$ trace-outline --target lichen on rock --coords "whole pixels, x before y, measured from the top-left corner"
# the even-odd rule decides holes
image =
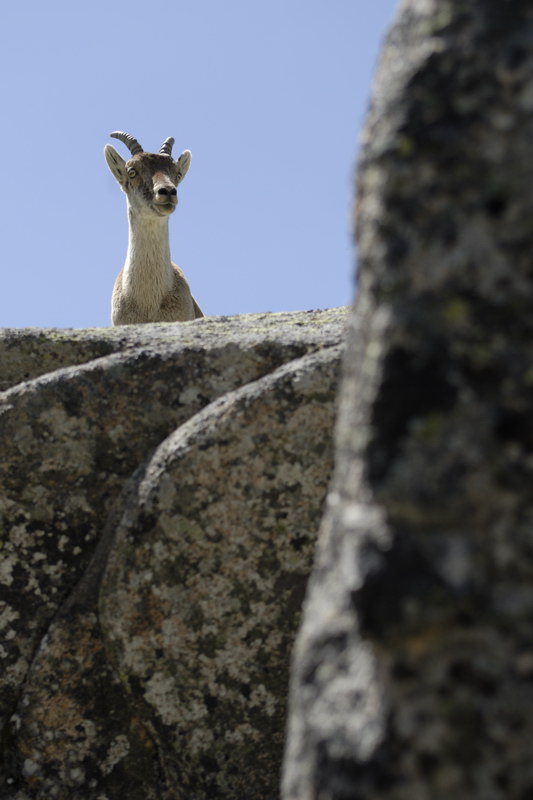
[[[335,476],[319,538],[319,555],[310,585],[294,660],[283,797],[288,800],[306,797],[396,800],[505,800],[533,795],[533,769],[528,746],[533,734],[530,619],[533,606],[531,544],[533,439],[531,427],[533,170],[530,154],[532,137],[533,11],[530,3],[475,0],[404,0],[384,46],[363,138],[357,195],[358,295],[348,338],[338,424]]]
[[[117,612],[121,600],[125,626],[133,613],[141,628],[130,634],[141,658],[172,661],[178,635],[172,601],[188,594],[187,582],[196,580],[196,571],[217,600],[211,606],[222,615],[249,614],[233,633],[209,672],[236,675],[248,687],[235,708],[225,699],[228,728],[224,740],[233,753],[243,745],[273,782],[280,766],[291,626],[294,631],[331,463],[331,436],[338,348],[344,336],[344,309],[202,321],[197,325],[132,326],[120,331],[6,331],[0,336],[5,382],[15,385],[0,395],[1,485],[0,648],[0,715],[2,734],[0,793],[10,800],[123,798],[157,800],[186,796],[185,784],[194,780],[200,789],[214,779],[209,761],[197,761],[194,779],[187,765],[209,735],[206,724],[180,738],[180,754],[175,755],[157,725],[176,725],[176,715],[206,722],[204,697],[210,697],[197,672],[198,686],[190,691],[190,703],[182,704],[170,671],[154,670],[152,677],[117,658],[116,642],[102,635],[98,600],[102,575],[119,542],[119,533],[139,518],[138,475],[152,479],[161,509],[151,555],[155,568],[141,564],[134,585],[152,585],[160,606],[161,630],[155,653],[147,654],[145,637],[155,636],[155,619],[142,609],[129,608],[122,595],[111,596],[108,583],[100,605],[105,619]],[[295,538],[282,566],[273,553],[266,552],[256,579],[226,598],[217,583],[222,577],[209,546],[202,561],[176,556],[176,495],[196,509],[180,525],[180,537],[190,542],[191,553],[213,534],[202,516],[207,510],[230,525],[232,536],[240,536],[239,553],[254,552],[248,520],[261,513],[265,550],[268,537]],[[194,443],[179,432],[194,423],[200,439],[202,413],[215,454],[218,424],[229,425],[232,392],[259,392],[250,400],[246,425],[253,431],[254,404],[264,415],[265,432],[241,440],[241,427],[228,428],[224,469],[218,472],[215,457],[189,486],[169,466],[180,458],[180,445],[167,463],[160,456],[174,442],[187,442],[189,469],[194,459]],[[252,659],[238,661],[247,635],[250,655],[281,648],[270,678],[251,681]],[[241,532],[230,522],[221,497],[209,504],[217,490],[215,476],[231,485],[236,509],[242,491]],[[284,413],[283,444],[275,454],[268,449],[269,435],[280,428]],[[223,797],[236,797],[232,777],[215,778]],[[244,713],[269,720],[268,735],[240,718]],[[196,656],[203,665],[213,657],[213,644],[207,636]],[[268,504],[277,494],[293,509],[284,517]],[[290,373],[278,398],[276,374],[285,364]],[[251,619],[261,631],[263,645],[254,642]],[[301,540],[295,514],[303,506]],[[217,398],[228,407],[219,421]],[[190,646],[190,633],[184,630],[183,647]],[[273,580],[277,592],[264,597]],[[280,615],[280,603],[291,602]]]
[[[316,520],[320,513],[328,482],[338,353],[330,350],[299,360],[214,402],[174,433],[160,446],[139,477],[127,519],[120,524],[100,593],[100,611],[105,638],[115,668],[135,691],[150,722],[172,784],[193,789],[197,798],[234,797],[262,798],[276,794],[284,735],[285,697],[289,656],[314,550]],[[253,783],[242,767],[243,763],[253,763]]]

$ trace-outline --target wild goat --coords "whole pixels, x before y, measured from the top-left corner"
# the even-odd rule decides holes
[[[137,140],[127,133],[117,131],[109,135],[125,143],[133,156],[126,162],[111,144],[105,146],[105,157],[109,168],[127,197],[129,228],[128,249],[124,266],[115,281],[112,298],[112,325],[166,321],[184,321],[204,316],[191,294],[189,286],[181,270],[171,262],[167,219],[177,206],[177,187],[188,171],[191,159],[191,151],[185,150],[175,161],[171,154],[174,140],[171,136],[165,140],[158,154],[145,152]]]

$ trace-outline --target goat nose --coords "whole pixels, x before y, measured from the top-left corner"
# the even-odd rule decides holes
[[[165,187],[161,187],[157,190],[157,194],[161,196],[175,196],[177,195],[177,191],[175,187],[169,188]]]

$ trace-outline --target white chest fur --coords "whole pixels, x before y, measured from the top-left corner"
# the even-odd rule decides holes
[[[150,313],[159,307],[164,296],[173,289],[173,270],[171,265],[167,217],[159,218],[135,213],[129,208],[129,235],[128,248],[122,276],[122,288],[124,295],[140,309]]]

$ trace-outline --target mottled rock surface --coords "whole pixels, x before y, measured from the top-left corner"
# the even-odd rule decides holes
[[[100,593],[101,620],[115,670],[137,694],[145,717],[149,720],[171,785],[183,787],[180,796],[202,798],[229,797],[255,799],[277,796],[284,735],[289,657],[313,556],[317,530],[332,461],[332,432],[339,351],[332,349],[292,363],[210,405],[160,446],[137,483],[136,495],[120,525]]]
[[[404,0],[383,52],[366,129],[358,179],[359,293],[347,352],[337,439],[336,469],[294,660],[284,786],[284,800],[523,800],[533,796],[533,637],[531,627],[533,608],[533,257],[533,3],[520,0]]]
[[[228,359],[239,350],[246,354],[254,350],[283,364],[290,358],[297,358],[309,350],[328,345],[339,339],[339,329],[346,315],[346,309],[339,308],[315,311],[249,314],[232,317],[208,317],[178,325],[163,323],[77,330],[73,329],[0,328],[0,391],[67,366],[80,365],[112,353],[125,353],[141,349],[155,350],[168,358],[179,349],[193,355],[207,349],[224,351]]]
[[[247,317],[101,331],[50,332],[49,358],[45,331],[4,331],[2,365],[5,381],[17,384],[0,395],[0,494],[2,557],[0,568],[0,708],[2,732],[1,798],[91,799],[188,797],[192,780],[196,797],[209,797],[209,785],[217,785],[220,797],[237,798],[236,779],[224,770],[223,758],[236,751],[243,708],[222,695],[237,690],[222,670],[223,656],[216,647],[226,629],[210,636],[200,617],[202,598],[184,586],[199,576],[184,569],[187,553],[195,570],[202,547],[219,555],[201,566],[204,601],[219,580],[232,581],[220,566],[235,567],[224,546],[242,548],[240,569],[245,572],[247,554],[257,571],[257,580],[243,581],[232,606],[234,627],[226,647],[228,676],[233,668],[230,642],[249,635],[248,647],[242,646],[238,689],[247,700],[248,724],[263,723],[246,742],[248,756],[262,764],[260,787],[275,786],[279,770],[290,639],[296,627],[302,593],[332,462],[330,447],[338,347],[344,336],[344,310]],[[196,684],[180,688],[183,718],[194,730],[176,724],[176,699],[160,693],[180,677],[175,668],[181,646],[190,664],[201,661]],[[228,730],[226,746],[201,754],[196,740],[205,741],[211,721],[221,730],[223,715]],[[215,532],[210,516],[227,491],[233,500],[224,527]],[[102,636],[98,599],[102,574],[110,558],[117,582],[107,579],[100,606],[109,635]],[[159,521],[155,509],[146,517],[143,495],[166,500]],[[257,545],[270,532],[269,545],[260,564],[254,561]],[[203,715],[196,716],[197,695],[207,698]],[[137,547],[150,555],[150,563],[136,561]],[[272,505],[275,499],[286,502],[278,519]],[[42,371],[43,363],[59,368],[18,384]],[[137,640],[145,661],[130,656]],[[263,668],[252,657],[256,650],[265,654]],[[223,613],[222,600],[213,603],[212,614]],[[187,465],[189,484],[181,476],[182,462]],[[162,731],[172,717],[168,740]]]

